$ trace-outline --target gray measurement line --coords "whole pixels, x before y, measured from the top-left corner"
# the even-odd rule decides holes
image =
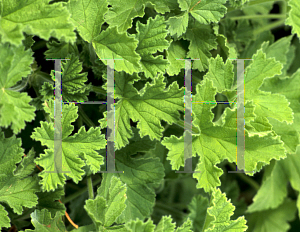
[[[62,121],[61,123],[62,116],[62,103],[61,82],[61,59],[54,59],[55,61],[55,91],[54,112],[54,171],[44,171],[47,173],[70,173],[70,171],[63,171],[62,168]]]
[[[184,158],[185,162],[184,167],[184,171],[176,171],[176,173],[200,173],[200,171],[193,171],[192,164],[192,86],[191,65],[191,60],[193,59],[184,59],[185,61],[185,92],[184,101],[185,105],[184,124]]]

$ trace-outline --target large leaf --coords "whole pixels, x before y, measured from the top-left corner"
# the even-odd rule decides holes
[[[77,111],[77,107],[74,105],[66,105],[64,104],[62,108],[62,118],[61,122],[62,128],[62,171],[70,171],[70,173],[49,173],[49,171],[54,171],[54,123],[41,121],[41,127],[36,128],[30,137],[37,141],[40,141],[42,145],[45,145],[49,148],[45,150],[45,154],[41,154],[41,156],[34,161],[45,169],[38,175],[42,177],[41,183],[44,191],[48,191],[56,189],[58,185],[63,186],[66,179],[65,175],[69,176],[76,183],[81,180],[84,173],[82,169],[86,162],[93,174],[100,171],[100,167],[103,163],[103,157],[95,151],[106,147],[106,142],[105,137],[101,133],[100,128],[90,128],[87,132],[84,126],[80,127],[79,132],[70,137],[74,127],[70,124],[75,121],[78,116]],[[50,114],[50,118],[54,120],[54,102],[52,100],[46,102],[44,108],[46,112]]]
[[[22,80],[22,77],[26,77],[31,71],[30,65],[33,61],[32,54],[29,50],[24,51],[24,47],[20,46],[19,47],[11,46],[7,43],[3,44],[0,44],[0,76],[0,126],[7,128],[10,124],[12,129],[15,134],[19,133],[22,128],[23,130],[25,126],[25,122],[30,122],[34,119],[35,115],[35,108],[28,103],[33,99],[25,93],[21,93],[11,89],[17,82]]]
[[[0,34],[2,38],[2,42],[9,42],[16,45],[21,45],[22,41],[24,38],[23,32],[35,35],[45,40],[49,40],[51,36],[55,37],[60,40],[74,43],[76,39],[76,35],[74,31],[75,27],[71,24],[69,11],[64,7],[64,3],[60,2],[49,4],[50,0],[32,0],[24,1],[7,0],[1,1],[0,18],[1,16],[0,25]]]

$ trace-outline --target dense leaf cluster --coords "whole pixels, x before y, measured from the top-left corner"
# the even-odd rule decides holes
[[[285,232],[291,227],[289,222],[300,219],[300,52],[300,2],[296,0],[284,0],[277,4],[272,0],[88,0],[30,0],[24,1],[0,0],[0,230],[42,231],[187,232],[248,231]],[[115,59],[114,66],[115,129],[114,133],[115,155],[115,170],[119,173],[103,173],[106,169],[106,144],[107,113],[105,105],[62,104],[62,135],[61,148],[63,173],[50,173],[55,170],[54,154],[55,114],[54,94],[55,71],[52,66],[50,72],[37,56],[42,50],[43,59],[68,59],[61,62],[62,102],[80,102],[94,100],[106,100],[108,59]],[[227,169],[237,163],[237,70],[234,58],[252,59],[245,62],[244,86],[245,128],[245,174],[228,174]],[[185,62],[184,58],[195,59],[192,63],[192,146],[193,174],[179,174],[174,171],[182,170],[185,164],[184,151],[186,133],[184,127]],[[276,39],[271,30],[284,26],[291,29],[291,34]],[[252,188],[242,193],[237,177]],[[263,171],[263,176],[260,186],[253,176]],[[280,14],[270,13],[274,6],[280,7]]]

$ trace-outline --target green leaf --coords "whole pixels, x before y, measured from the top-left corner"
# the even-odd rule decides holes
[[[140,72],[140,58],[139,54],[135,52],[138,44],[137,40],[131,36],[128,36],[125,32],[121,33],[118,32],[116,27],[110,27],[103,31],[99,35],[95,37],[92,44],[100,60],[101,59],[122,59],[124,60],[119,60],[115,62],[114,69],[117,71],[124,71],[127,73],[131,74],[134,72]],[[106,66],[107,64],[107,60],[101,60]]]
[[[145,76],[153,78],[157,75],[158,72],[164,73],[170,62],[163,60],[163,56],[159,56],[155,57],[152,54],[158,51],[162,52],[165,48],[167,50],[169,46],[169,42],[165,38],[168,32],[165,28],[166,24],[165,23],[164,17],[158,15],[153,19],[150,17],[147,21],[146,26],[138,21],[136,30],[137,30],[136,38],[139,42],[136,51],[141,57],[141,72],[145,72]]]
[[[290,226],[287,221],[293,221],[295,218],[296,209],[296,205],[294,201],[292,201],[289,199],[285,199],[284,203],[275,209],[263,211],[264,212],[255,213],[251,214],[248,220],[249,230],[249,231],[258,232],[286,232],[289,230]]]
[[[29,49],[25,51],[23,46],[16,47],[10,45],[7,43],[5,44],[0,44],[0,48],[1,52],[0,57],[0,71],[1,75],[0,82],[0,126],[6,128],[11,125],[11,130],[12,128],[14,134],[18,134],[21,130],[25,128],[25,122],[31,122],[35,117],[35,108],[28,103],[33,99],[26,93],[22,93],[11,90],[10,88],[14,86],[17,82],[22,80],[22,77],[26,77],[31,71],[30,65],[33,62],[32,53]]]
[[[255,109],[254,113],[266,117],[271,117],[276,119],[280,121],[280,122],[284,121],[288,123],[293,123],[293,115],[292,110],[289,106],[289,103],[285,96],[278,94],[272,94],[268,92],[264,92],[259,89],[265,79],[273,77],[276,75],[281,74],[282,65],[273,58],[269,58],[267,59],[265,54],[260,49],[253,57],[253,62],[246,68],[245,73],[245,100],[252,99],[255,105]]]
[[[186,34],[184,34],[184,39],[190,40],[189,51],[187,54],[188,59],[189,58],[196,59],[201,59],[199,60],[195,60],[193,63],[193,69],[197,69],[200,71],[205,71],[208,67],[208,63],[209,59],[211,56],[210,50],[215,49],[217,49],[217,46],[216,37],[210,27],[205,25],[202,25],[196,21],[194,22],[190,21]]]
[[[48,49],[44,53],[46,59],[66,59],[68,55],[73,53],[74,54],[78,56],[79,54],[79,52],[77,46],[70,43],[63,42],[50,41],[52,42],[46,43],[46,45]]]
[[[42,166],[45,170],[38,175],[42,177],[41,183],[44,191],[48,191],[56,189],[58,185],[64,185],[66,179],[65,175],[71,178],[76,183],[81,180],[84,173],[82,169],[86,163],[94,174],[100,170],[100,167],[103,163],[103,157],[101,156],[95,151],[105,147],[106,143],[105,137],[101,133],[100,128],[90,128],[87,132],[84,126],[80,128],[78,132],[72,136],[70,136],[74,127],[70,124],[75,121],[78,116],[77,111],[77,107],[74,105],[67,105],[63,104],[62,111],[62,118],[61,122],[62,126],[62,171],[70,171],[70,173],[47,173],[44,171],[54,171],[54,122],[41,122],[41,127],[35,128],[34,132],[32,133],[31,138],[37,141],[40,141],[42,145],[46,145],[49,149],[45,150],[45,153],[35,160],[36,164]],[[47,113],[49,113],[53,121],[54,117],[54,100],[46,101],[44,108]]]
[[[117,26],[118,32],[123,32],[130,28],[131,28],[132,24],[133,18],[140,17],[144,17],[144,12],[145,6],[150,6],[147,4],[153,5],[157,12],[163,14],[170,11],[171,9],[175,9],[178,5],[176,1],[170,0],[131,0],[126,2],[126,4],[121,0],[108,0],[109,5],[113,6],[109,10],[105,16],[105,21],[111,26]]]
[[[51,217],[51,213],[46,209],[41,209],[43,210],[35,210],[31,215],[31,221],[35,228],[35,230],[32,230],[26,229],[25,232],[29,232],[33,231],[38,232],[50,232],[58,231],[65,232],[67,231],[63,222],[62,218],[62,214],[58,213],[57,212],[54,218]]]
[[[85,41],[92,42],[94,38],[100,34],[102,24],[104,23],[104,16],[108,10],[107,6],[108,4],[106,0],[102,1],[93,0],[88,2],[81,0],[77,0],[73,1],[69,1],[67,6],[71,14],[71,19],[75,26],[76,25],[78,31],[81,36]]]
[[[169,85],[168,89],[165,89],[164,75],[160,75],[154,79],[152,84],[147,83],[144,88],[138,91],[131,85],[133,78],[123,73],[115,73],[115,92],[116,96],[122,96],[115,106],[115,147],[118,149],[128,144],[128,140],[132,135],[130,127],[130,117],[134,123],[138,121],[137,128],[140,129],[140,136],[149,135],[150,139],[160,139],[162,136],[163,128],[159,120],[163,120],[170,124],[176,122],[179,118],[178,110],[183,110],[183,88],[179,89],[178,84],[175,82]]]
[[[114,176],[118,177],[127,187],[127,194],[126,208],[123,212],[119,219],[121,223],[138,218],[142,220],[151,215],[153,208],[155,200],[155,193],[154,189],[158,187],[164,176],[164,170],[162,165],[158,158],[134,158],[130,156],[140,149],[137,144],[133,144],[131,148],[125,149],[117,150],[115,154],[115,171],[122,171],[125,173],[115,173],[117,174],[109,173],[104,175],[102,183],[103,187],[101,187],[97,193],[105,196],[105,192],[102,188],[108,189],[107,188],[110,184],[110,179]]]
[[[282,129],[276,127],[278,123],[273,120],[274,121],[271,121],[275,131],[279,130],[278,131],[280,135],[284,137],[285,136],[286,136],[291,133],[287,134],[283,131],[283,133],[279,132],[280,131],[285,130],[291,131],[292,127],[294,132],[295,131],[300,131],[300,104],[299,100],[300,96],[299,88],[298,87],[300,83],[300,69],[298,69],[292,76],[292,77],[285,79],[282,80],[278,78],[267,79],[261,88],[261,90],[271,92],[273,96],[273,94],[281,94],[283,95],[287,98],[290,103],[290,107],[293,111],[294,121],[295,122],[287,127],[288,128]],[[292,144],[287,140],[284,141],[290,144]],[[294,143],[292,147],[296,146],[298,145]]]
[[[168,75],[172,76],[174,75],[178,75],[180,72],[182,68],[183,70],[185,66],[185,62],[182,60],[176,60],[176,58],[179,59],[184,59],[186,56],[186,52],[182,46],[181,46],[179,41],[172,41],[167,51],[167,58],[170,64],[166,71],[167,71]]]
[[[14,213],[21,215],[24,207],[31,208],[37,205],[37,197],[35,193],[40,190],[37,178],[29,176],[33,172],[34,163],[32,163],[34,156],[33,151],[29,152],[28,156],[22,160],[23,153],[23,149],[21,147],[21,139],[15,137],[15,135],[9,138],[4,138],[4,133],[0,130],[0,168],[1,172],[0,177],[0,203],[3,202],[5,203],[13,209]],[[3,215],[0,219],[0,229],[3,227],[10,227],[10,220],[6,211],[4,207],[0,204],[0,215]],[[17,168],[16,165],[17,163],[20,163]]]
[[[204,24],[208,24],[212,22],[218,22],[223,17],[226,12],[226,7],[222,4],[225,4],[226,0],[195,0],[178,0],[180,8],[183,10],[181,11],[186,11],[190,13],[199,23]]]
[[[226,64],[224,64],[223,60],[218,54],[216,58],[211,58],[209,61],[209,69],[208,73],[203,78],[207,78],[213,81],[213,85],[217,88],[217,92],[220,93],[227,90],[231,90],[231,89],[233,82],[234,77],[233,66],[232,62],[229,60],[226,61]]]
[[[192,134],[192,157],[198,154],[200,158],[195,171],[199,171],[202,173],[196,173],[192,175],[198,180],[197,188],[204,188],[205,192],[209,192],[214,188],[220,185],[219,177],[223,172],[221,169],[216,167],[216,164],[222,162],[225,158],[230,162],[236,162],[236,121],[237,109],[226,108],[223,117],[223,125],[216,125],[212,122],[213,118],[213,114],[211,110],[216,104],[199,104],[193,105],[193,125],[201,130],[201,135]],[[271,159],[278,159],[286,157],[285,150],[279,136],[269,133],[263,137],[259,135],[250,135],[246,129],[245,134],[245,170],[250,171],[257,171],[261,170],[262,166],[269,163]],[[168,157],[171,161],[173,171],[184,164],[183,160],[184,148],[184,137],[177,138],[173,135],[169,138],[165,137],[162,142],[169,150]],[[197,94],[193,96],[193,102],[206,102],[215,103],[216,88],[214,88],[211,80],[205,79],[201,85],[197,84]],[[251,172],[247,175],[253,175]]]
[[[105,182],[105,185],[101,185],[97,192],[97,196],[94,200],[90,199],[86,201],[86,205],[84,207],[94,222],[98,227],[99,231],[101,227],[108,227],[112,225],[115,221],[118,216],[123,212],[126,206],[125,204],[126,198],[126,193],[127,189],[126,184],[123,184],[120,179],[112,175],[109,183]]]
[[[58,202],[65,194],[64,190],[61,188],[59,188],[54,191],[48,192],[41,192],[37,193],[38,199],[38,205],[36,206],[38,210],[46,209],[50,212],[52,217],[56,217],[55,216],[58,211],[61,215],[64,215],[66,210],[66,208],[63,203]]]
[[[288,3],[288,4],[291,8],[291,10],[289,12],[288,17],[285,22],[285,24],[291,26],[292,28],[292,32],[293,34],[297,34],[298,38],[300,38],[300,13],[299,15],[300,9],[300,2],[296,0],[289,0]]]
[[[71,60],[63,61],[62,64],[62,71],[61,75],[62,85],[62,97],[63,101],[73,101],[77,102],[82,101],[88,101],[87,95],[88,96],[91,89],[90,85],[86,85],[85,82],[89,79],[87,78],[88,72],[82,73],[82,65],[78,58],[75,54],[71,54],[69,58]],[[52,70],[51,76],[54,81],[55,81],[55,70]]]
[[[235,208],[227,199],[225,194],[221,193],[220,189],[217,189],[213,191],[212,196],[212,200],[210,206],[207,210],[207,213],[214,219],[208,224],[207,228],[206,226],[207,224],[204,225],[206,229],[205,228],[205,232],[214,231],[237,231],[242,232],[247,230],[246,221],[243,216],[235,220],[230,220],[230,218],[233,214],[233,212]]]
[[[171,36],[175,36],[176,35],[178,37],[185,33],[188,26],[188,24],[189,16],[187,12],[182,12],[181,14],[171,17],[168,19],[167,24],[169,25],[168,30]]]
[[[1,1],[2,5],[1,8],[0,34],[2,37],[2,43],[7,42],[17,45],[21,45],[22,41],[24,38],[23,32],[35,35],[47,41],[52,36],[64,41],[74,43],[76,38],[73,25],[69,22],[70,15],[67,9],[64,8],[64,3],[60,2],[49,4],[50,0],[32,0],[20,2],[12,0],[5,1]]]

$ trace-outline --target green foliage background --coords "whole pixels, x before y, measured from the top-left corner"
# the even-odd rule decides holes
[[[0,0],[0,231],[115,231],[123,232],[159,231],[194,232],[224,231],[283,232],[300,230],[300,66],[300,2],[296,0],[126,0],[71,0],[67,1],[33,0],[24,1]],[[115,93],[115,168],[125,173],[99,173],[106,170],[106,105],[62,104],[62,168],[70,173],[45,173],[54,169],[54,62],[45,59],[69,59],[62,62],[62,101],[105,101],[107,88],[107,61],[102,58],[121,59],[114,62]],[[236,101],[236,63],[232,58],[252,58],[245,62],[245,170],[255,173],[227,173],[236,168],[236,105],[219,103]],[[193,169],[202,173],[174,173],[184,170],[184,90],[185,62],[176,58],[200,59],[192,61],[192,101],[210,102],[214,104],[192,104],[192,151]]]

